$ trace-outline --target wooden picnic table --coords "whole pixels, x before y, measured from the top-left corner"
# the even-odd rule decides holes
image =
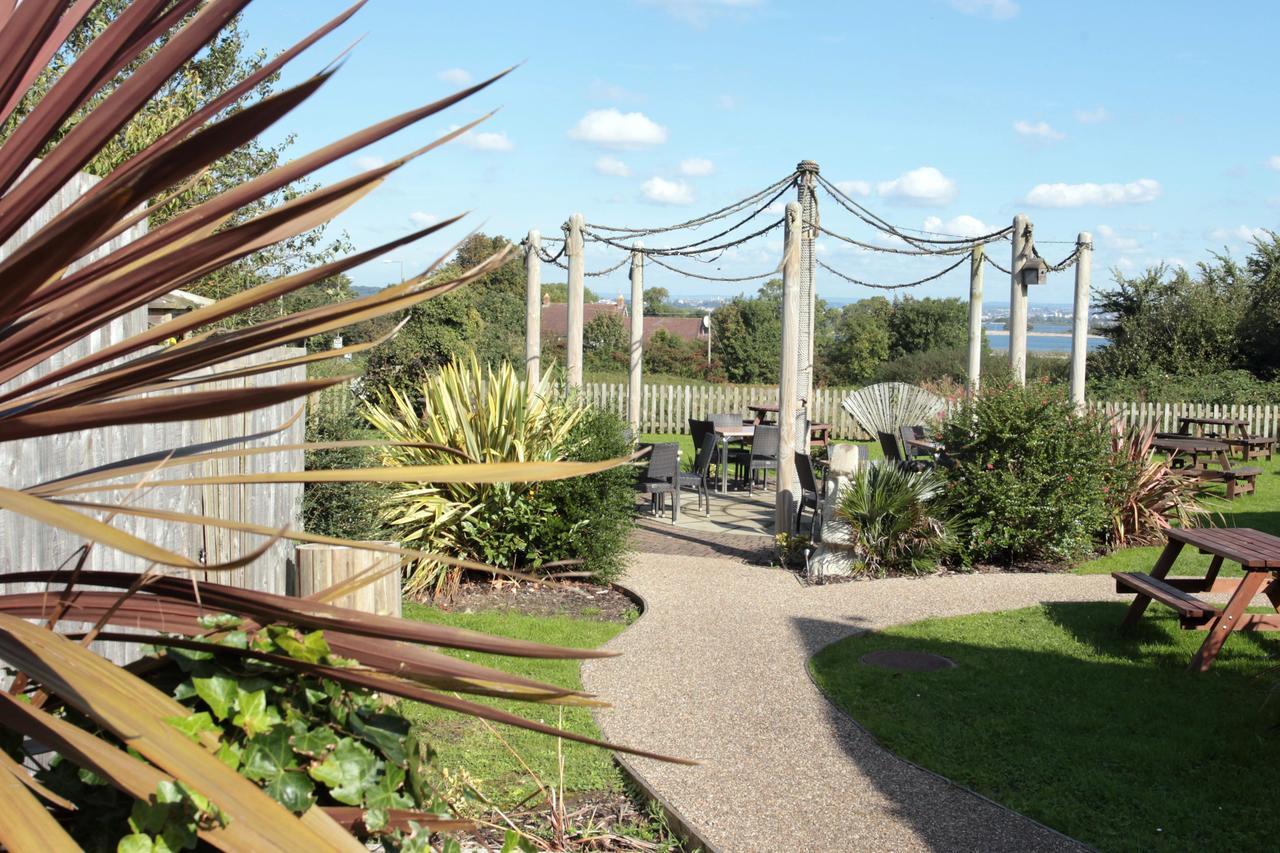
[[[1217,437],[1217,433],[1206,432],[1206,427],[1222,427],[1228,436],[1234,428],[1241,438],[1247,437],[1249,423],[1247,419],[1219,417],[1208,417],[1180,416],[1178,430],[1179,434],[1194,435],[1202,435],[1208,437]]]
[[[728,444],[730,440],[741,439],[749,439],[754,436],[755,424],[745,424],[738,426],[715,426],[714,431],[720,446],[721,493],[727,493],[728,489],[727,463],[728,459]]]
[[[1262,468],[1233,465],[1230,454],[1231,444],[1226,441],[1192,437],[1173,437],[1166,435],[1156,437],[1152,442],[1152,447],[1168,454],[1170,466],[1200,480],[1225,483],[1227,500],[1233,500],[1238,495],[1248,494],[1256,491],[1257,478],[1262,472]],[[1219,470],[1210,469],[1209,464],[1218,464]]]
[[[1280,538],[1251,528],[1193,528],[1167,530],[1167,543],[1150,574],[1131,572],[1113,572],[1117,593],[1137,593],[1121,625],[1124,631],[1135,626],[1152,600],[1158,601],[1178,613],[1181,627],[1207,631],[1207,636],[1187,667],[1192,671],[1208,671],[1232,631],[1280,631],[1280,615],[1246,613],[1247,609],[1258,592],[1264,593],[1275,611],[1280,614]],[[1168,577],[1168,573],[1186,544],[1214,557],[1205,577]],[[1218,575],[1224,559],[1239,563],[1245,573],[1243,579],[1220,579]],[[1232,593],[1226,605],[1220,608],[1195,596],[1195,592]]]
[[[776,418],[770,418],[771,415],[776,415],[779,411],[779,406],[772,404],[757,404],[747,406],[753,414],[754,425],[772,425],[776,424]],[[810,444],[825,447],[829,444],[832,424],[812,422],[810,426]]]

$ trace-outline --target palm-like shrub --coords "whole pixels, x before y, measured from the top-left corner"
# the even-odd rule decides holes
[[[1111,437],[1111,464],[1105,489],[1110,518],[1109,543],[1117,547],[1153,544],[1163,541],[1162,533],[1173,526],[1184,528],[1198,526],[1210,518],[1213,513],[1202,502],[1211,495],[1206,482],[1170,467],[1167,460],[1157,458],[1152,444],[1155,428],[1134,426],[1127,429],[1114,428]]]
[[[508,362],[482,368],[473,354],[458,358],[422,380],[420,400],[404,391],[393,389],[365,408],[365,418],[391,444],[382,451],[384,464],[397,467],[482,463],[556,462],[567,458],[572,449],[571,437],[589,407],[557,395],[555,371],[546,372],[533,390]],[[515,570],[529,558],[532,530],[543,513],[572,513],[573,507],[546,507],[531,499],[537,484],[504,482],[406,483],[385,501],[385,517],[397,538],[407,546]],[[462,568],[425,557],[415,562],[404,586],[409,595],[449,596],[455,591]]]
[[[273,482],[530,482],[598,472],[619,463],[474,464],[385,469],[283,471],[152,479],[158,468],[207,470],[220,459],[261,449],[180,448],[148,458],[118,460],[53,481],[0,483],[0,512],[17,513],[84,538],[87,545],[64,566],[0,565],[0,582],[43,585],[41,592],[0,595],[0,657],[17,674],[0,699],[0,846],[13,851],[76,849],[66,827],[75,815],[94,815],[93,802],[74,803],[32,775],[24,738],[55,750],[60,758],[137,804],[130,850],[200,843],[233,850],[366,850],[356,836],[387,826],[424,828],[413,844],[425,847],[427,833],[452,827],[412,778],[412,763],[425,755],[371,721],[384,697],[402,697],[553,734],[557,729],[460,697],[469,694],[560,704],[594,700],[442,654],[440,647],[550,658],[593,656],[593,652],[571,651],[351,611],[325,603],[378,576],[374,573],[302,600],[180,576],[238,568],[262,556],[259,549],[218,566],[157,546],[112,526],[112,520],[129,515],[311,542],[344,544],[332,537],[144,507],[130,497],[149,489]],[[208,383],[285,366],[276,361],[236,370],[228,361],[406,309],[465,284],[505,260],[505,251],[446,282],[427,271],[366,297],[277,316],[216,335],[208,327],[339,274],[453,223],[450,219],[338,260],[270,280],[36,375],[30,369],[128,313],[252,254],[318,227],[365,196],[410,160],[476,126],[473,121],[401,158],[270,206],[261,201],[309,174],[433,115],[491,84],[493,79],[375,124],[211,197],[123,246],[111,242],[211,163],[232,154],[317,92],[334,67],[268,98],[242,104],[263,82],[354,13],[358,4],[204,103],[55,216],[28,230],[0,265],[0,418],[0,442],[101,427],[146,425],[226,416],[300,398],[344,377],[225,391]],[[247,4],[248,0],[130,0],[59,75],[0,146],[0,245],[12,240]],[[28,0],[0,4],[0,127],[94,3],[88,0]],[[194,694],[170,685],[187,680],[164,653],[126,670],[88,648],[93,637],[184,650]],[[92,570],[102,548],[118,549],[153,567],[143,574]],[[344,731],[332,746],[314,723],[317,714],[332,715]],[[291,364],[319,361],[366,348],[359,346],[307,355]],[[302,771],[339,804],[307,797]],[[85,622],[93,626],[84,638],[64,636]],[[421,560],[423,551],[387,548],[397,555]],[[210,709],[201,718],[193,694]]]
[[[931,470],[913,471],[901,465],[882,463],[868,466],[841,493],[834,518],[851,526],[850,547],[854,553],[855,574],[878,578],[893,575],[929,573],[937,569],[940,560],[954,548],[954,536],[952,526],[938,499],[944,491],[945,480]]]

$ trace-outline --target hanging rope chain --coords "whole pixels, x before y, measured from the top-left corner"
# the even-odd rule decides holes
[[[593,272],[584,272],[584,276],[589,277],[596,277],[603,276],[615,271],[625,264],[630,261],[630,256],[626,255],[616,264],[606,269]]]
[[[770,232],[784,224],[784,218],[778,220],[758,230],[729,242],[717,245],[691,249],[678,247],[669,249],[657,248],[642,248],[633,250],[650,257],[661,255],[671,257],[680,256],[685,257],[716,252],[721,252],[740,245]],[[590,241],[603,243],[630,252],[633,248],[609,238],[584,230],[584,237]]]
[[[905,249],[866,243],[850,237],[833,232],[818,224],[815,228],[823,234],[864,249],[871,251],[893,254],[913,256],[936,255],[951,255],[968,253],[975,247],[967,245],[945,250],[923,249]]]
[[[797,174],[793,172],[787,176],[763,189],[735,203],[703,216],[669,226],[646,228],[635,228],[608,226],[595,223],[585,223],[585,227],[601,231],[613,232],[634,237],[639,237],[698,227],[712,221],[725,218],[746,208],[773,192],[793,185]]]
[[[816,260],[817,265],[829,272],[851,283],[867,287],[884,290],[896,290],[909,288],[921,285],[937,279],[956,269],[967,260],[969,256],[963,255],[955,263],[935,274],[915,281],[900,284],[888,285],[880,284],[859,280],[836,270],[820,260]]]
[[[941,246],[956,247],[964,245],[970,248],[1007,237],[1012,231],[1012,225],[988,234],[972,237],[943,238],[939,239],[905,234],[901,231],[914,229],[901,229],[889,223],[856,202],[820,174],[816,176],[818,184],[843,207],[865,223],[880,231],[897,237],[918,249],[927,249],[929,244]]]
[[[1012,275],[1012,271],[1005,268],[995,261],[992,258],[989,254],[984,253],[983,257],[985,262],[986,262],[1001,272],[1007,275]]]
[[[740,282],[751,281],[779,275],[779,271],[775,269],[761,274],[741,277],[732,277],[710,276],[691,272],[674,267],[664,262],[657,257],[651,256],[646,259],[678,274],[692,278],[720,282]]]

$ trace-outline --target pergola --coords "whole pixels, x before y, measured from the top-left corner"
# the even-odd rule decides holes
[[[1010,226],[987,234],[970,236],[936,233],[892,225],[822,177],[817,163],[805,159],[786,177],[729,206],[675,225],[651,227],[620,227],[587,223],[579,212],[569,217],[559,238],[544,237],[532,229],[523,243],[528,283],[526,327],[526,368],[532,388],[541,373],[541,264],[549,263],[566,270],[568,283],[566,379],[570,389],[582,386],[584,278],[606,275],[629,263],[631,299],[628,416],[633,432],[639,429],[642,393],[644,268],[647,261],[688,278],[722,282],[750,282],[780,275],[783,281],[782,330],[778,396],[780,439],[775,530],[792,533],[800,493],[793,458],[795,449],[807,450],[808,436],[795,429],[812,390],[815,277],[818,266],[847,283],[882,291],[900,291],[935,280],[969,261],[967,388],[973,394],[980,386],[984,268],[989,265],[1010,278],[1008,363],[1016,381],[1025,384],[1029,287],[1044,283],[1049,272],[1076,269],[1071,342],[1070,398],[1078,407],[1084,405],[1092,242],[1089,232],[1079,232],[1070,255],[1052,265],[1036,249],[1032,222],[1022,213],[1014,217]],[[950,264],[940,272],[911,282],[892,284],[864,280],[828,266],[815,256],[820,236],[845,242],[863,250],[918,257],[941,257]],[[677,260],[700,260],[764,237],[780,227],[783,232],[783,249],[778,267],[758,275],[738,277],[714,276],[673,265]],[[821,223],[818,211],[818,189],[877,234],[877,244],[832,230]],[[745,217],[702,240],[648,248],[643,240],[718,224],[745,212]],[[618,263],[592,273],[584,269],[584,251],[589,241],[620,251]],[[754,221],[777,211],[775,205],[794,188],[797,200],[786,203],[781,218],[757,228]],[[988,248],[1005,241],[1009,242],[1009,267],[996,262]]]

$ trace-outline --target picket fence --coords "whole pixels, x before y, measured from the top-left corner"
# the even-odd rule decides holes
[[[671,385],[645,384],[643,388],[639,429],[640,433],[687,433],[689,419],[705,419],[713,413],[731,412],[750,417],[749,405],[777,403],[777,385]],[[1247,419],[1252,434],[1275,435],[1280,431],[1280,405],[1225,405],[1189,402],[1168,403],[1091,400],[1086,403],[1089,409],[1116,418],[1123,425],[1153,426],[1160,431],[1177,431],[1179,417],[1222,417]],[[831,437],[841,439],[869,439],[840,405],[854,388],[823,388],[814,390],[809,406],[810,422],[831,424]],[[585,398],[596,405],[613,411],[625,418],[627,413],[627,386],[622,383],[586,383],[583,388]]]

